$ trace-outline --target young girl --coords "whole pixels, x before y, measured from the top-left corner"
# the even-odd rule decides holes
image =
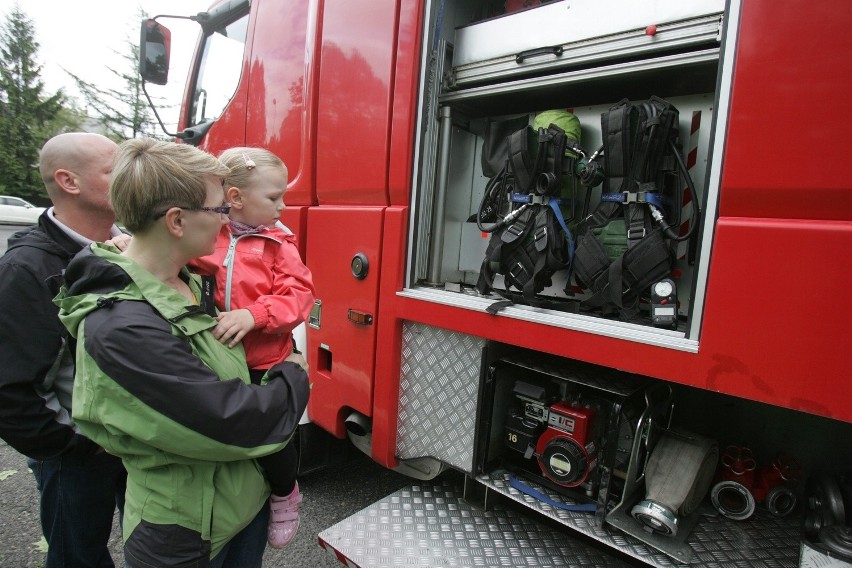
[[[283,162],[269,150],[255,148],[233,148],[223,152],[218,158],[231,171],[224,180],[225,198],[230,205],[230,223],[219,232],[215,253],[195,260],[190,264],[198,274],[216,276],[215,304],[219,310],[218,323],[213,332],[216,339],[232,347],[242,341],[252,381],[257,385],[269,368],[285,359],[293,352],[292,330],[306,320],[313,306],[315,294],[310,271],[301,261],[294,235],[278,220],[285,207],[283,199],[289,174]],[[268,535],[270,547],[279,548],[286,546],[294,537],[299,525],[298,508],[301,498],[296,480],[297,454],[294,444],[288,444],[281,452],[258,459],[272,486]]]

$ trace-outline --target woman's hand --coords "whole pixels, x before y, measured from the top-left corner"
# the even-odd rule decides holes
[[[284,360],[287,361],[294,362],[303,368],[306,373],[308,372],[308,364],[304,356],[300,353],[293,352]]]
[[[123,233],[120,235],[118,235],[104,242],[106,243],[115,247],[122,252],[126,250],[130,242],[132,237],[128,234]]]
[[[224,344],[230,340],[227,347],[232,348],[237,345],[248,332],[253,330],[255,325],[254,319],[251,313],[248,309],[240,309],[221,313],[217,317],[218,322],[213,331],[213,335],[219,342]]]

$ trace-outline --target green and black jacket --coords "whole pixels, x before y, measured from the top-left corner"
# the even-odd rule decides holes
[[[254,518],[269,497],[269,486],[254,459],[280,450],[289,442],[307,403],[309,388],[305,372],[297,365],[287,361],[270,369],[266,385],[251,385],[241,346],[229,350],[209,333],[217,321],[112,247],[96,244],[81,252],[67,267],[64,290],[56,297],[61,319],[76,342],[77,369],[73,393],[73,417],[80,431],[110,452],[121,457],[129,474],[124,519],[125,553],[140,565],[163,566],[201,566]],[[185,271],[181,275],[200,298],[199,279]]]

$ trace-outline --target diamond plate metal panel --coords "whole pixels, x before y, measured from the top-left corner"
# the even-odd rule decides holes
[[[801,537],[800,519],[793,517],[777,518],[762,510],[747,522],[738,522],[726,519],[708,507],[709,514],[703,515],[685,540],[694,553],[689,565],[710,568],[797,568]],[[510,473],[504,470],[497,470],[489,474],[477,476],[477,481],[523,505],[545,515],[606,545],[653,566],[681,566],[664,554],[633,537],[607,525],[595,526],[594,515],[566,511],[553,507],[521,492],[509,485]],[[524,482],[558,502],[574,503],[564,496],[525,479]]]
[[[619,568],[629,566],[621,560],[582,542],[569,540],[565,534],[525,517],[512,510],[499,508],[486,512],[461,500],[461,490],[446,482],[440,485],[416,485],[402,489],[320,533],[319,544],[346,565],[364,568],[396,566],[447,567],[485,566],[528,567],[605,566]]]
[[[507,471],[498,471],[491,475],[476,477],[477,482],[564,525],[564,531],[556,524],[543,524],[515,507],[498,504],[486,511],[463,500],[461,488],[448,481],[405,487],[318,534],[319,544],[331,555],[350,568],[366,568],[396,566],[445,567],[483,566],[544,567],[583,566],[604,568],[643,565],[664,567],[683,566],[636,539],[613,528],[596,526],[591,514],[564,511],[533,499],[509,486]],[[706,568],[793,568],[797,566],[801,536],[798,519],[776,519],[764,511],[747,522],[732,521],[716,515],[704,515],[686,540],[695,553],[688,566]],[[556,501],[570,502],[556,492],[534,486]]]
[[[472,472],[474,441],[481,360],[485,340],[480,338],[406,321],[403,325],[399,411],[396,454],[403,459],[431,456],[466,472]]]

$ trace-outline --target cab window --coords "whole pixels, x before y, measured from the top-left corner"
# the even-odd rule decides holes
[[[215,120],[221,115],[236,91],[241,74],[243,57],[246,41],[249,16],[245,16],[222,26],[206,36],[194,90],[190,116],[192,125]]]

